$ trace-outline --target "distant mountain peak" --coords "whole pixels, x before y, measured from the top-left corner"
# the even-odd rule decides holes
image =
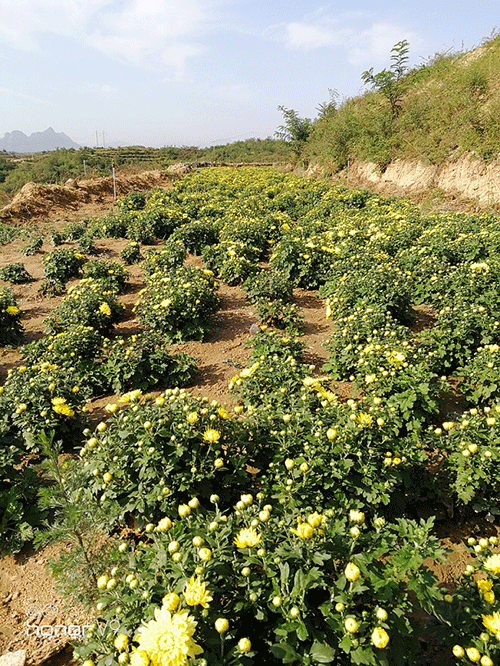
[[[44,131],[32,133],[29,137],[21,131],[17,130],[5,133],[4,137],[0,141],[0,151],[4,150],[8,152],[19,153],[32,153],[50,151],[56,150],[58,148],[69,148],[80,149],[79,145],[75,143],[72,139],[62,132],[57,133],[51,126]]]

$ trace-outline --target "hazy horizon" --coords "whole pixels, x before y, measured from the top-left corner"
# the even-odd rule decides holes
[[[361,72],[372,67],[379,70],[390,65],[390,48],[404,38],[410,42],[410,65],[418,65],[440,52],[468,50],[480,44],[496,27],[491,17],[498,15],[497,5],[491,1],[441,0],[402,4],[398,2],[372,3],[363,0],[347,3],[312,4],[303,0],[277,0],[265,3],[246,0],[185,0],[181,5],[170,0],[25,0],[21,3],[1,0],[0,53],[5,65],[0,69],[0,90],[3,102],[0,117],[0,136],[17,129],[28,135],[52,127],[82,146],[142,145],[147,146],[205,146],[247,139],[272,137],[282,118],[277,106],[295,109],[301,117],[316,118],[319,105],[329,99],[329,89],[335,89],[341,98],[362,94]]]

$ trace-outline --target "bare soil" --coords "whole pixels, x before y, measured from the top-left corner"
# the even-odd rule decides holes
[[[58,592],[46,564],[65,546],[60,545],[35,552],[29,545],[19,554],[0,559],[0,654],[25,648],[28,666],[62,666],[71,663],[72,653],[68,636],[40,635],[42,625],[73,626],[70,633],[75,634],[88,619],[83,611],[76,607],[67,607]],[[37,227],[47,238],[40,252],[28,258],[20,252],[26,240],[19,239],[0,247],[0,267],[16,262],[22,262],[35,281],[29,284],[12,286],[19,306],[23,312],[24,343],[44,335],[44,320],[62,300],[63,296],[56,298],[41,297],[38,291],[43,275],[42,255],[52,249],[48,239],[50,231],[60,229],[67,223],[98,217],[110,212],[114,203],[111,177],[79,182],[78,187],[46,186],[27,184],[9,205],[0,210],[0,221],[27,228]],[[232,376],[247,363],[250,353],[245,344],[250,336],[250,326],[258,320],[241,287],[230,287],[222,282],[219,292],[221,306],[213,321],[213,329],[205,343],[191,342],[172,346],[172,351],[185,351],[196,359],[199,372],[191,392],[231,405],[228,384]],[[324,317],[324,304],[315,291],[296,289],[293,294],[302,316],[307,362],[315,365],[318,375],[327,357],[324,343],[332,333],[332,324]],[[431,564],[443,585],[450,585],[461,573],[468,559],[464,541],[474,526],[450,515],[444,509],[438,524],[444,546],[450,550],[446,564]],[[116,327],[117,333],[128,337],[139,329],[131,309],[143,284],[143,271],[136,265],[129,267],[130,276],[127,290],[120,298],[126,306],[126,316]],[[148,190],[156,186],[171,187],[172,176],[160,171],[117,177],[117,193],[120,197],[133,190]],[[116,260],[120,251],[129,241],[108,239],[95,239],[100,257]],[[0,348],[0,384],[8,371],[22,362],[17,348]],[[414,329],[417,333],[433,324],[434,312],[422,305],[418,310]],[[102,409],[114,396],[107,396],[90,403],[91,415],[96,422],[106,413]],[[446,664],[449,657],[431,648],[426,651],[432,664]],[[351,396],[350,383],[336,381],[332,387],[343,399]],[[433,515],[434,507],[421,507],[422,514]],[[201,265],[200,258],[189,256],[188,262]],[[491,533],[500,533],[498,529],[488,526]]]

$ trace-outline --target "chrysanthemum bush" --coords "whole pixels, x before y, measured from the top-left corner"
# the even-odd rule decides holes
[[[142,267],[146,275],[151,275],[158,272],[165,272],[170,269],[182,266],[187,255],[186,249],[180,240],[169,239],[162,244],[158,250],[152,248],[147,251],[146,257]]]
[[[103,353],[104,337],[92,327],[77,324],[69,327],[57,334],[50,334],[25,345],[21,348],[21,354],[26,365],[47,364],[61,368],[67,368],[71,373],[82,394],[87,398],[99,392],[101,385],[100,377],[103,360]]]
[[[456,664],[478,663],[482,666],[495,666],[500,658],[500,556],[497,537],[472,536],[467,539],[470,562],[465,568],[461,579],[456,589],[450,590],[450,594],[446,595],[439,611],[444,621],[442,628],[443,637],[447,644]]]
[[[72,369],[45,362],[38,364],[23,366],[9,370],[6,381],[0,389],[0,403],[4,416],[2,426],[6,433],[17,438],[30,448],[37,448],[37,436],[42,432],[54,431],[72,449],[75,436],[83,430],[85,406],[83,397],[78,384],[78,376]]]
[[[183,266],[166,272],[160,271],[148,276],[146,280],[146,287],[143,291],[135,307],[139,321],[145,328],[162,332],[168,339],[178,341],[193,339],[203,340],[210,326],[210,315],[216,312],[219,305],[219,299],[216,293],[217,285],[210,271],[204,270],[191,266]]]
[[[436,461],[443,474],[443,478],[447,488],[460,507],[470,507],[474,512],[483,514],[493,523],[500,514],[500,480],[497,472],[500,459],[500,404],[493,407],[487,406],[482,409],[472,408],[461,415],[457,421],[446,421],[436,428],[431,428],[426,440],[427,445],[433,450]]]
[[[85,256],[73,248],[58,248],[45,255],[42,259],[44,266],[44,271],[46,278],[57,282],[66,283],[70,278],[78,276],[82,267],[86,260]]]
[[[72,325],[90,326],[100,332],[105,333],[111,331],[113,324],[118,321],[123,313],[125,306],[117,300],[116,292],[108,287],[100,281],[87,277],[68,289],[68,294],[62,302],[44,322],[51,333],[57,333]]]
[[[222,280],[231,286],[239,284],[248,277],[255,274],[261,269],[258,260],[260,254],[260,250],[242,242],[226,241],[221,241],[217,245],[207,246],[204,249],[202,255],[204,264],[207,269],[214,271],[218,279]]]
[[[109,525],[118,520],[123,521],[128,513],[141,526],[156,519],[184,499],[188,499],[194,488],[201,497],[206,499],[217,489],[226,504],[242,484],[249,480],[246,463],[252,454],[252,444],[245,429],[224,407],[192,396],[183,389],[169,389],[154,400],[142,398],[139,390],[124,394],[118,403],[108,405],[106,409],[112,416],[98,426],[94,433],[88,432],[86,443],[80,453],[80,465],[77,471],[83,497],[89,496],[89,501],[99,501],[105,508]]]
[[[389,341],[396,341],[400,342],[410,337],[410,330],[397,322],[385,307],[363,304],[352,309],[350,313],[343,317],[335,317],[335,328],[325,345],[328,351],[328,360],[323,369],[328,372],[332,378],[345,381],[358,370],[360,352],[370,344],[385,344]],[[326,319],[332,319],[332,307],[327,303],[326,308]]]
[[[126,283],[128,277],[128,273],[124,266],[120,262],[95,259],[87,262],[85,266],[84,274],[84,278],[90,278],[94,280],[100,280],[105,288],[120,294],[124,291]]]
[[[342,275],[331,282],[327,282],[320,290],[320,295],[327,299],[327,305],[335,318],[348,315],[356,306],[375,306],[384,307],[400,324],[411,323],[415,315],[411,307],[412,285],[411,277],[392,263],[378,261],[365,270],[352,270],[352,266]],[[372,256],[372,262],[376,258]]]
[[[470,361],[478,347],[495,343],[498,339],[500,328],[500,307],[491,308],[457,297],[438,311],[435,326],[422,334],[422,346],[433,356],[432,365],[437,373],[449,373],[458,367],[462,367]]]
[[[243,493],[232,509],[221,511],[216,493],[210,499],[214,507],[201,506],[196,496],[172,509],[148,529],[137,547],[125,542],[117,549],[116,556],[101,572],[95,593],[96,623],[75,651],[80,660],[89,659],[98,665],[131,663],[135,666],[159,663],[180,666],[189,663],[217,665],[231,664],[330,663],[401,664],[414,663],[417,650],[415,610],[423,607],[429,611],[442,596],[436,585],[436,578],[424,564],[426,556],[438,561],[444,557],[436,538],[431,535],[432,521],[418,523],[401,519],[391,524],[378,517],[368,521],[361,510],[351,510],[348,514],[273,503],[261,493]],[[115,634],[107,627],[115,620]]]
[[[196,361],[185,353],[171,353],[162,335],[153,331],[144,331],[130,337],[126,340],[120,336],[104,343],[104,359],[100,366],[95,367],[95,373],[101,380],[103,393],[111,391],[118,393],[132,389],[149,389],[159,386],[167,386],[178,387],[187,385],[196,373]]]
[[[263,270],[247,278],[243,285],[249,301],[254,305],[258,319],[263,323],[274,325],[281,328],[296,326],[300,319],[297,307],[292,301],[293,295],[293,287],[286,275],[282,272],[274,270],[268,271]]]
[[[25,267],[23,263],[19,262],[9,264],[0,269],[0,279],[9,282],[13,284],[18,284],[30,282],[34,279],[28,272]]]
[[[124,247],[120,252],[120,257],[125,264],[129,265],[140,262],[142,259],[140,242],[139,244],[137,241],[132,241]]]
[[[17,303],[14,293],[11,288],[5,287],[0,291],[0,345],[18,344],[23,336],[23,328],[21,322],[22,313]]]
[[[34,466],[23,465],[23,449],[16,443],[14,438],[2,434],[0,436],[0,554],[4,555],[21,550],[25,542],[33,538],[34,528],[40,521],[44,515],[37,503],[37,472]]]
[[[479,348],[468,364],[457,372],[463,379],[460,385],[460,390],[467,398],[471,404],[476,405],[487,403],[492,400],[498,400],[500,396],[500,346],[497,344],[488,344]]]

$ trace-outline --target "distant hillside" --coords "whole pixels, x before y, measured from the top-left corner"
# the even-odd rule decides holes
[[[437,54],[424,65],[406,71],[401,79],[400,94],[396,107],[392,108],[388,97],[374,87],[362,96],[324,105],[320,117],[314,121],[308,142],[302,150],[301,157],[332,172],[345,168],[349,156],[352,163],[362,161],[375,163],[382,172],[396,160],[417,160],[425,165],[440,165],[451,160],[457,160],[466,154],[485,163],[490,163],[500,157],[500,37],[494,37],[469,53]]]
[[[7,132],[4,137],[0,140],[0,151],[5,151],[11,153],[18,153],[22,154],[52,151],[61,148],[71,148],[78,149],[81,147],[73,141],[64,133],[57,133],[50,127],[43,132],[37,132],[33,133],[29,136],[20,131]]]

